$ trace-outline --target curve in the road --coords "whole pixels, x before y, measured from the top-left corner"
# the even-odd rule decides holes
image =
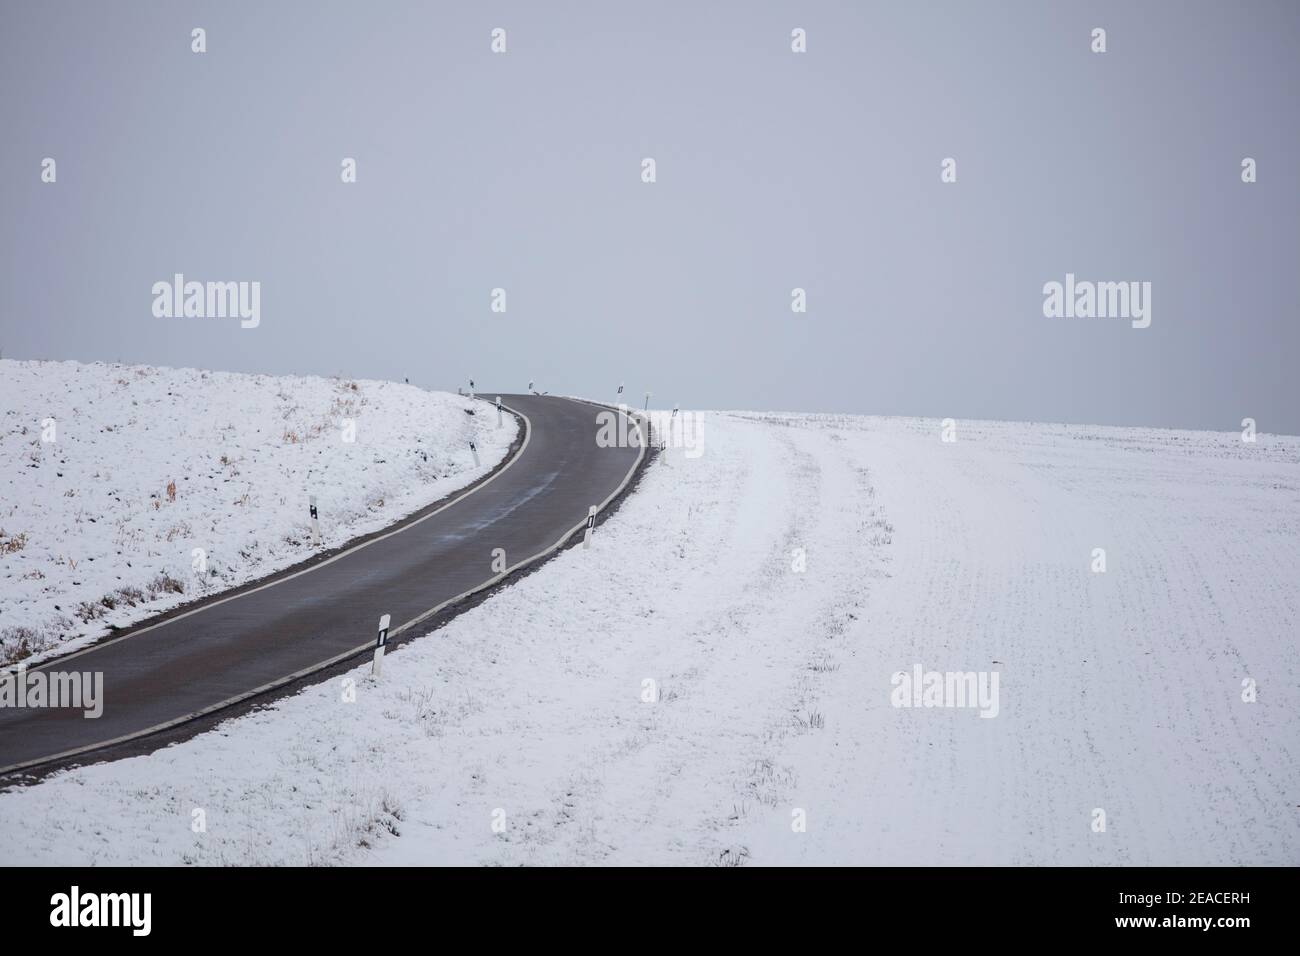
[[[102,672],[104,707],[100,719],[86,719],[80,710],[45,708],[0,708],[0,776],[31,769],[151,736],[266,694],[374,648],[376,623],[383,612],[392,616],[391,638],[413,629],[448,607],[553,553],[584,527],[590,505],[602,512],[626,487],[646,453],[640,423],[633,419],[628,447],[599,447],[597,413],[607,408],[576,400],[530,395],[503,396],[503,405],[523,419],[526,434],[518,453],[491,477],[438,508],[310,566],[240,593],[218,597],[182,614],[138,626],[123,635],[28,670]],[[506,549],[506,571],[491,571],[493,549]]]

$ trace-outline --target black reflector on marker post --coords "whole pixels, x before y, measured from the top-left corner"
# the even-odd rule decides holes
[[[382,674],[382,665],[390,623],[390,614],[385,614],[380,618],[376,644],[372,664],[372,677],[379,678]]]

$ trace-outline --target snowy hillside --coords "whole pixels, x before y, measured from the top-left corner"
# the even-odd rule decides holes
[[[153,756],[79,769],[0,796],[0,837],[12,862],[70,863],[869,864],[1300,864],[1300,676],[1300,439],[1262,435],[1251,445],[1232,434],[963,422],[946,444],[938,421],[849,417],[706,415],[699,458],[671,450],[596,535],[590,550],[572,549],[436,633],[392,653],[377,684],[358,667],[354,703],[333,680]],[[917,666],[938,671],[996,672],[1001,679],[995,717],[967,708],[894,707],[894,677]],[[1256,701],[1243,701],[1244,679],[1256,681]]]
[[[316,495],[324,549],[373,531],[473,481],[502,459],[517,431],[512,419],[497,430],[495,413],[467,399],[393,383],[302,377],[276,377],[119,365],[5,361],[0,369],[0,664],[65,650],[162,610],[273,572],[312,555],[308,496]],[[475,469],[468,443],[476,440],[483,465]],[[486,414],[466,415],[475,405]]]

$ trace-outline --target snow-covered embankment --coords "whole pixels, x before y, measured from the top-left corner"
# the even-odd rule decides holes
[[[375,682],[363,667],[152,755],[74,770],[0,796],[0,837],[12,862],[68,863],[869,864],[1293,864],[1300,859],[1300,662],[1295,649],[1300,587],[1300,439],[1266,435],[1247,445],[1236,434],[958,421],[956,442],[943,442],[939,421],[852,416],[705,415],[698,458],[675,451],[652,467],[587,549],[571,549],[425,638],[401,646]],[[1000,674],[996,717],[968,708],[895,707],[893,676],[919,665],[927,670]],[[1245,678],[1257,682],[1254,703],[1242,699]],[[191,829],[200,808],[207,828]]]
[[[335,547],[353,537],[376,530],[481,477],[504,457],[518,429],[509,415],[502,429],[484,403],[400,384],[311,377],[276,377],[155,367],[2,360],[0,369],[0,663],[36,659],[77,646],[149,615],[271,573],[312,555],[308,496],[316,495],[324,548]],[[482,466],[474,468],[469,441],[476,441]]]

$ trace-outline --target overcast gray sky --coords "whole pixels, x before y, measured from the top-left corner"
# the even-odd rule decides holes
[[[2,1],[0,17],[0,345],[5,357],[122,361],[275,373],[326,373],[520,391],[530,378],[549,391],[609,397],[619,382],[685,408],[758,408],[1236,429],[1250,415],[1263,431],[1299,433],[1297,269],[1300,264],[1300,4],[1293,2],[934,2],[110,3]],[[243,330],[236,319],[155,318],[151,285],[179,271],[189,279],[261,282],[261,326]],[[1043,283],[1079,279],[1151,282],[1151,323],[1043,317]],[[358,182],[340,182],[342,158],[357,158]],[[939,182],[944,157],[957,159],[957,183]],[[507,313],[489,310],[492,288],[507,289]],[[792,288],[807,289],[808,312],[791,312]],[[191,53],[192,28],[207,30],[207,53]],[[1092,28],[1106,29],[1107,53],[1090,51]],[[1245,156],[1258,161],[1258,182],[1240,181]],[[656,159],[657,183],[641,182],[642,158]],[[505,28],[508,53],[491,53],[491,32]],[[57,182],[41,182],[42,158],[57,160]],[[807,53],[791,52],[793,28],[807,30]]]

